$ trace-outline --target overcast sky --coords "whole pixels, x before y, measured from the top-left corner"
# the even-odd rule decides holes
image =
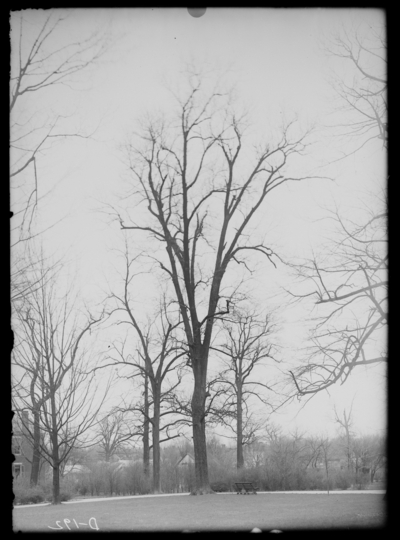
[[[87,139],[67,139],[42,156],[39,162],[40,191],[44,192],[57,185],[39,209],[39,221],[43,227],[64,218],[43,236],[45,247],[52,254],[65,256],[71,273],[75,271],[84,297],[88,303],[101,299],[101,293],[113,279],[114,270],[118,263],[112,248],[123,247],[123,237],[118,224],[100,211],[108,203],[116,203],[124,189],[123,179],[128,177],[122,147],[125,140],[137,127],[136,120],[147,111],[154,113],[171,108],[171,95],[167,87],[177,88],[185,61],[207,66],[223,74],[224,83],[235,84],[238,101],[247,108],[254,136],[275,131],[283,119],[289,119],[296,115],[304,129],[315,124],[317,135],[306,165],[317,175],[331,176],[334,180],[309,181],[303,185],[288,185],[268,201],[257,219],[269,228],[268,242],[285,257],[307,256],[329,237],[329,226],[319,220],[335,203],[345,212],[354,214],[368,197],[368,192],[379,193],[385,158],[379,143],[374,143],[345,161],[329,164],[339,156],[341,141],[334,138],[334,132],[328,127],[338,120],[337,99],[330,82],[335,71],[346,73],[346,65],[327,55],[325,48],[328,39],[344,27],[365,29],[383,23],[383,13],[377,10],[305,9],[208,9],[204,16],[197,18],[190,16],[185,8],[167,9],[122,9],[78,9],[68,11],[68,16],[54,36],[54,44],[72,40],[82,41],[97,29],[107,36],[108,50],[96,65],[74,77],[69,86],[58,86],[31,104],[65,115],[63,127],[95,134]],[[333,388],[331,392],[317,395],[300,411],[301,403],[296,402],[274,419],[286,429],[298,428],[312,432],[333,432],[333,403],[340,411],[354,400],[355,426],[362,433],[379,432],[385,428],[385,382],[383,368],[371,367],[351,375],[345,386]],[[302,312],[287,308],[287,312],[278,311],[277,316],[282,323],[280,337],[283,359],[289,361],[303,343]],[[256,281],[257,296],[275,307],[284,306],[281,286],[288,285],[289,273],[281,267],[275,270],[265,264],[265,280]],[[25,10],[23,14],[23,36],[28,47],[47,14],[41,10]],[[141,291],[143,303],[152,292],[143,280]],[[21,12],[15,12],[11,21],[12,27],[19,28]]]

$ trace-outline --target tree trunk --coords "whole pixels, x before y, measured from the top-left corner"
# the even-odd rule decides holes
[[[196,365],[192,363],[194,375],[194,390],[191,403],[192,409],[193,444],[194,444],[195,464],[195,473],[196,487],[192,490],[191,494],[196,495],[214,493],[209,484],[205,426],[205,411],[206,389],[206,383],[207,359],[200,358],[196,363]]]
[[[51,432],[52,454],[53,478],[53,504],[60,504],[60,487],[59,468],[60,464],[59,459],[59,447],[58,438],[56,408],[55,395],[55,391],[53,391],[51,397],[51,414],[52,428]]]
[[[148,377],[145,373],[144,392],[144,413],[143,436],[143,468],[145,476],[149,478],[149,465],[150,455],[149,432],[149,410],[148,387]]]
[[[39,477],[40,465],[40,460],[41,456],[40,451],[40,433],[39,414],[39,410],[33,410],[33,448],[32,463],[30,481],[30,486],[36,486],[38,482]]]
[[[53,504],[60,504],[60,489],[59,466],[59,457],[58,440],[57,433],[53,431],[52,436],[52,451],[53,483]]]
[[[153,406],[154,410],[152,430],[153,452],[153,493],[161,493],[160,465],[160,394],[159,389],[153,387]]]
[[[242,390],[240,382],[237,387],[237,470],[242,470],[244,466],[243,447],[243,426],[242,395]]]

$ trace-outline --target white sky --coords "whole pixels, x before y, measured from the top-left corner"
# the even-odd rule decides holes
[[[76,77],[70,87],[60,86],[50,91],[34,105],[70,115],[63,124],[72,130],[78,126],[87,133],[98,127],[92,139],[66,140],[41,157],[39,163],[39,186],[44,192],[57,182],[57,187],[39,210],[41,224],[50,224],[62,217],[62,221],[44,235],[46,248],[54,254],[66,254],[86,300],[98,303],[106,286],[105,278],[112,282],[117,262],[112,248],[123,246],[123,236],[117,224],[98,211],[101,203],[117,201],[123,187],[122,179],[127,177],[121,145],[135,126],[135,119],[148,110],[155,112],[168,108],[171,98],[164,84],[176,85],[184,61],[188,60],[226,70],[225,81],[236,82],[239,101],[245,104],[252,119],[254,133],[273,132],[283,118],[291,118],[295,113],[304,127],[316,123],[320,135],[306,164],[318,174],[328,174],[335,177],[335,183],[328,180],[310,181],[302,185],[286,185],[269,199],[257,219],[269,228],[268,242],[285,257],[310,255],[310,250],[326,239],[328,229],[317,219],[324,215],[323,207],[337,202],[343,210],[354,209],[364,201],[366,191],[379,192],[377,177],[382,179],[385,157],[378,143],[373,143],[364,151],[327,169],[316,168],[338,156],[326,125],[332,122],[335,96],[328,80],[338,63],[324,53],[323,41],[343,27],[382,23],[383,13],[378,10],[300,9],[209,9],[202,18],[192,18],[184,8],[170,9],[75,9],[55,36],[55,44],[65,39],[82,40],[97,28],[107,31],[111,45],[104,58],[96,65]],[[353,373],[345,387],[334,387],[331,392],[317,395],[302,410],[297,402],[274,419],[286,429],[299,428],[310,432],[325,431],[333,433],[333,403],[339,410],[349,406],[354,396],[354,415],[356,428],[362,433],[377,432],[385,428],[385,381],[382,367]],[[302,311],[290,310],[279,315],[283,322],[280,339],[284,343],[283,356],[286,361],[302,346]],[[259,278],[257,296],[276,305],[283,305],[280,286],[288,283],[287,273],[281,268],[275,269],[265,264],[265,280]],[[24,16],[26,32],[24,36],[29,42],[29,28],[34,33],[46,15],[46,11],[26,10]],[[141,287],[143,306],[152,293],[144,281]]]

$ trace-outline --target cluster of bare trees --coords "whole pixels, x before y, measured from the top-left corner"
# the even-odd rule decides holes
[[[84,350],[84,339],[101,320],[102,314],[85,318],[79,317],[73,302],[70,289],[62,296],[58,290],[55,279],[49,281],[45,272],[41,275],[35,275],[36,287],[14,312],[15,318],[14,332],[15,344],[12,354],[13,388],[14,409],[19,415],[24,429],[31,439],[33,450],[31,477],[31,483],[35,485],[38,480],[40,460],[45,459],[53,469],[53,492],[54,502],[58,503],[60,492],[59,478],[60,467],[67,459],[72,449],[78,444],[88,443],[89,431],[97,420],[97,416],[102,406],[110,385],[110,380],[100,387],[94,372],[88,370],[88,352]],[[29,410],[33,418],[31,423],[22,413]]]
[[[299,172],[307,150],[310,131],[302,131],[295,121],[285,124],[275,136],[255,146],[246,133],[246,116],[239,113],[230,93],[212,85],[200,71],[189,67],[170,116],[148,117],[126,148],[133,195],[125,199],[130,206],[116,210],[117,219],[127,238],[137,234],[146,235],[146,246],[140,256],[124,251],[122,280],[115,280],[100,315],[81,317],[68,292],[61,294],[55,266],[47,264],[44,256],[36,257],[32,240],[41,232],[33,227],[40,199],[40,157],[51,148],[53,141],[84,134],[64,132],[61,117],[42,110],[39,122],[34,121],[35,107],[21,102],[62,83],[97,60],[104,51],[105,39],[97,34],[80,43],[68,43],[52,50],[51,40],[64,18],[51,13],[26,44],[23,13],[16,18],[13,28],[13,54],[10,97],[13,230],[12,296],[15,322],[14,374],[14,410],[31,410],[34,423],[26,426],[34,446],[32,484],[37,482],[40,457],[48,461],[53,469],[54,503],[59,501],[59,470],[75,447],[100,441],[106,463],[128,441],[142,439],[144,472],[148,475],[152,449],[152,490],[161,492],[160,444],[179,437],[184,426],[191,425],[195,460],[195,494],[212,493],[208,473],[206,424],[219,423],[232,430],[236,440],[238,470],[244,468],[243,448],[253,444],[273,409],[274,382],[268,369],[277,359],[270,312],[240,307],[244,275],[253,270],[257,256],[276,267],[283,263],[263,239],[265,232],[252,229],[256,216],[267,207],[271,192],[288,183],[322,178]],[[380,211],[374,211],[360,224],[335,215],[341,234],[335,241],[329,259],[316,258],[297,266],[298,275],[314,288],[295,297],[315,296],[316,303],[326,309],[314,330],[309,361],[291,374],[298,395],[317,392],[346,379],[356,366],[385,361],[386,351],[375,347],[387,325],[386,202]],[[363,82],[344,83],[338,88],[351,110],[362,117],[358,123],[351,122],[353,135],[381,138],[387,144],[386,96],[384,71],[377,74],[363,64],[366,54],[379,55],[356,37],[338,41],[335,54],[351,61]],[[147,317],[135,304],[135,264],[150,260],[152,276],[165,287],[158,296],[158,308]],[[116,337],[96,365],[91,366],[84,342],[105,317],[113,323]],[[105,414],[103,406],[111,381],[103,376],[109,369],[143,389],[140,397],[133,391]],[[328,443],[321,438],[309,463],[322,453],[328,463]],[[184,379],[190,379],[193,385],[189,399],[182,390]],[[263,418],[257,418],[252,408],[257,400],[262,404]],[[278,445],[278,435],[270,432],[270,445]],[[120,338],[122,327],[128,328],[125,338]]]
[[[262,255],[275,266],[273,251],[262,241],[251,242],[247,233],[251,222],[271,192],[286,182],[307,180],[308,176],[294,176],[289,173],[291,160],[298,157],[305,151],[307,144],[306,134],[301,134],[293,122],[285,126],[276,141],[265,142],[251,155],[244,134],[244,118],[238,115],[229,103],[229,95],[215,88],[208,90],[204,78],[197,71],[189,71],[187,78],[188,88],[184,96],[177,96],[176,111],[172,118],[150,119],[135,142],[127,147],[134,186],[139,192],[138,198],[147,214],[143,221],[118,213],[122,229],[141,232],[152,239],[154,270],[160,269],[170,284],[172,297],[178,309],[184,332],[188,358],[194,380],[191,409],[195,459],[196,483],[195,493],[209,493],[206,441],[206,402],[208,395],[208,371],[209,357],[215,323],[230,313],[230,304],[234,301],[235,287],[228,283],[235,280],[235,265],[249,267],[252,253]]]
[[[196,70],[190,70],[187,77],[188,91],[177,96],[176,114],[171,118],[150,118],[134,141],[127,148],[138,203],[147,211],[147,220],[117,213],[122,229],[141,232],[154,241],[151,258],[170,283],[184,331],[189,364],[193,372],[194,383],[190,409],[192,421],[196,477],[196,493],[209,493],[205,427],[208,413],[207,400],[210,396],[209,361],[216,325],[230,315],[230,307],[235,300],[233,265],[241,265],[251,271],[251,253],[262,255],[275,265],[279,257],[263,242],[251,242],[248,233],[251,221],[274,189],[289,181],[303,181],[311,176],[294,176],[289,172],[292,159],[300,157],[306,149],[307,135],[296,133],[293,124],[285,125],[279,139],[268,142],[252,155],[246,148],[243,118],[235,112],[228,96],[218,89],[206,90],[205,81]],[[332,249],[333,256],[327,264],[316,260],[303,263],[299,271],[300,275],[318,286],[314,293],[317,303],[331,308],[318,324],[313,335],[314,348],[307,365],[299,368],[293,379],[298,394],[314,393],[346,378],[356,366],[380,362],[386,359],[385,349],[375,350],[370,344],[382,341],[381,336],[387,322],[387,294],[386,207],[372,213],[364,223],[349,222],[336,215],[342,234]],[[357,71],[350,85],[344,80],[338,90],[352,112],[361,115],[358,122],[348,119],[352,134],[362,138],[362,145],[375,136],[387,143],[386,96],[383,37],[377,36],[381,49],[371,48],[356,35],[338,39],[334,53],[352,62]],[[244,384],[257,359],[270,355],[270,344],[264,352],[259,342],[247,358],[248,365],[244,367],[240,339],[228,331],[228,344],[225,351],[232,361],[225,374],[232,370],[235,378],[228,383],[233,400],[225,402],[235,407],[238,456],[238,466],[242,463]],[[361,308],[351,323],[345,311],[352,311],[358,302]],[[377,60],[378,75],[371,65],[371,56]]]
[[[99,59],[106,49],[107,41],[103,33],[97,32],[84,39],[72,43],[67,33],[62,36],[64,21],[71,13],[55,10],[44,13],[24,11],[12,12],[11,20],[10,132],[11,266],[11,299],[13,314],[14,348],[12,352],[13,378],[13,407],[25,431],[30,437],[33,448],[31,482],[34,486],[38,480],[40,460],[46,460],[53,468],[53,499],[56,504],[60,496],[59,472],[75,445],[83,443],[97,418],[109,385],[106,381],[98,393],[95,375],[87,370],[87,354],[83,350],[83,340],[103,316],[93,317],[88,313],[86,320],[78,315],[71,291],[59,292],[64,289],[56,279],[61,265],[51,262],[46,251],[38,247],[36,242],[45,230],[36,222],[40,203],[55,186],[46,189],[41,183],[41,166],[54,145],[67,137],[85,137],[89,135],[64,128],[65,110],[54,111],[48,104],[58,85],[71,85],[75,74],[87,69]],[[33,417],[29,421],[22,411],[29,411]]]
[[[117,409],[124,413],[140,413],[136,433],[142,436],[144,453],[143,457],[144,467],[147,473],[151,449],[153,457],[153,490],[156,494],[161,491],[160,478],[160,444],[179,436],[173,429],[182,423],[176,417],[174,409],[169,406],[171,397],[181,383],[185,364],[183,358],[188,354],[179,334],[181,322],[169,305],[165,297],[161,298],[159,306],[153,316],[146,324],[141,323],[133,306],[131,288],[135,274],[131,270],[136,258],[130,259],[128,249],[124,254],[124,271],[120,292],[116,290],[110,293],[109,300],[111,305],[110,314],[116,317],[117,324],[127,324],[131,335],[137,340],[133,354],[129,346],[130,341],[128,334],[122,343],[115,342],[99,369],[115,366],[122,368],[121,376],[141,379],[144,389],[143,400],[136,401],[131,398]],[[149,439],[150,432],[152,440],[150,445]]]
[[[270,423],[265,426],[263,436],[245,447],[245,469],[237,469],[235,448],[222,443],[220,439],[211,435],[207,437],[207,449],[212,490],[219,492],[234,491],[234,482],[243,480],[252,481],[262,490],[331,490],[352,488],[363,488],[377,479],[382,479],[386,464],[385,438],[378,435],[361,435],[352,430],[351,437],[351,454],[349,462],[346,442],[346,438],[340,429],[338,435],[330,437],[325,434],[313,435],[297,431],[285,434],[279,426]],[[161,473],[163,489],[166,494],[190,489],[193,485],[194,477],[193,467],[189,465],[185,470],[177,471],[176,465],[180,457],[193,453],[193,444],[178,439],[163,449]],[[131,461],[127,468],[118,468],[119,461],[114,461],[109,469],[111,482],[102,488],[104,493],[114,489],[114,493],[147,493],[149,488],[140,472],[139,464]],[[83,475],[79,477],[78,484],[83,491],[90,490],[101,493],[100,485],[105,483],[108,477],[100,472],[91,456],[83,461],[89,470]],[[352,415],[346,411],[346,418]],[[125,471],[125,475],[120,475],[120,471]]]
[[[353,472],[357,482],[359,475],[368,472],[371,482],[373,482],[377,471],[385,464],[386,456],[386,450],[385,437],[381,437],[373,435],[363,436],[357,436],[352,415],[352,405],[347,412],[345,408],[340,414],[334,407],[335,421],[339,425],[340,444],[346,459],[347,469]]]

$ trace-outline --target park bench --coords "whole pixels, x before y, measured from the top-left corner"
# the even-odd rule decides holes
[[[237,492],[237,494],[251,494],[249,493],[257,494],[256,489],[258,489],[258,487],[254,487],[252,483],[250,482],[238,482],[234,484]]]

